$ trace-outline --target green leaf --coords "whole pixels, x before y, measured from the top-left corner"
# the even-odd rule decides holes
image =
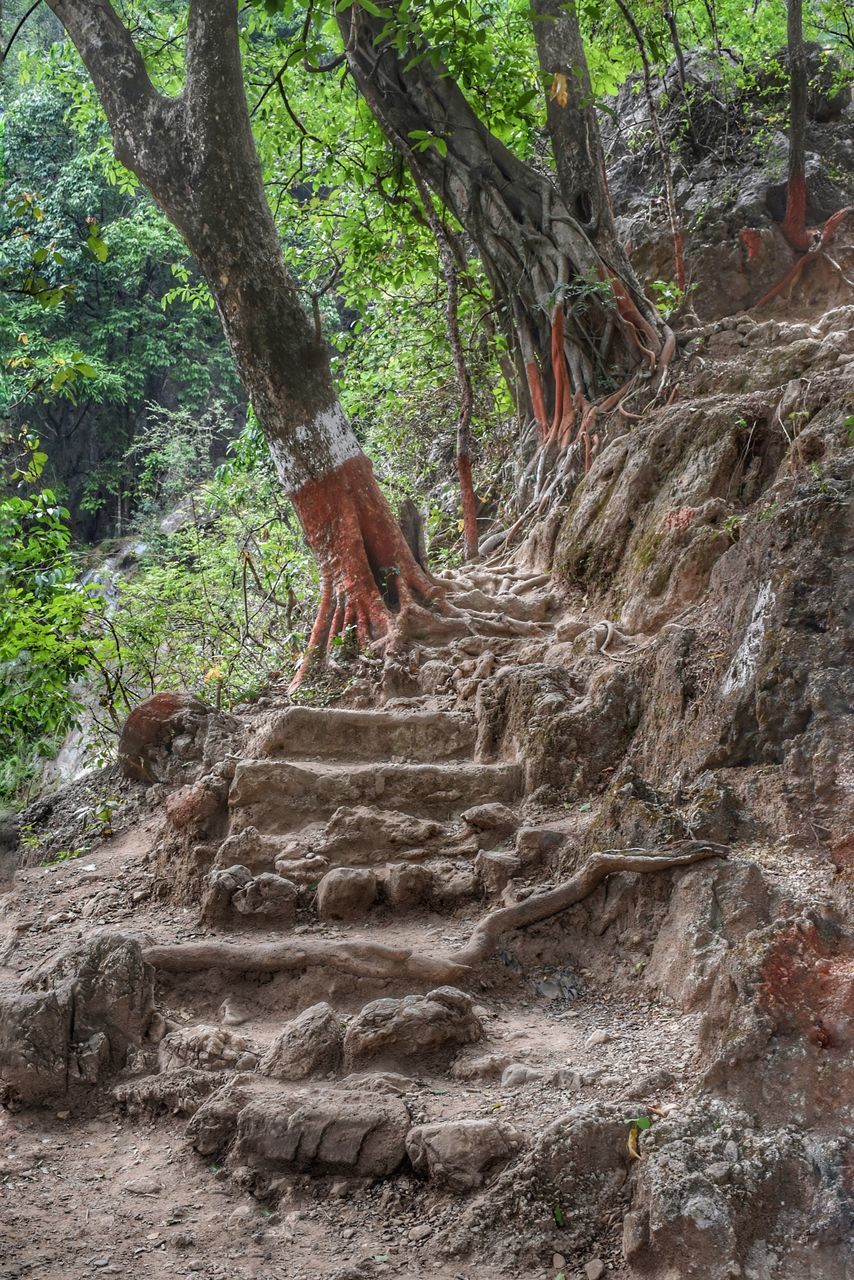
[[[108,247],[101,237],[94,233],[89,235],[86,241],[87,246],[100,263],[106,262],[108,255]]]
[[[559,1229],[564,1229],[566,1226],[566,1218],[564,1212],[559,1204],[555,1204],[552,1209],[553,1217],[556,1224]]]

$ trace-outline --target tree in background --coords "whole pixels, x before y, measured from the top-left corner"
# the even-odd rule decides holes
[[[349,67],[377,121],[395,145],[412,138],[424,140],[414,160],[424,179],[471,238],[497,301],[502,327],[527,389],[547,471],[579,437],[585,440],[588,465],[596,415],[615,406],[627,392],[639,366],[663,374],[674,351],[673,339],[636,280],[614,226],[591,87],[575,7],[552,0],[537,0],[532,12],[538,55],[548,89],[548,125],[559,186],[540,167],[524,162],[487,128],[442,60],[441,26],[424,28],[404,5],[352,6],[340,12],[338,20]],[[621,371],[623,384],[614,392],[613,369]]]

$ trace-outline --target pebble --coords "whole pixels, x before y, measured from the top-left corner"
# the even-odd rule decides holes
[[[564,1255],[555,1252],[552,1257],[552,1267],[555,1271],[559,1271],[563,1269],[566,1261]]]
[[[585,1047],[589,1049],[601,1045],[611,1042],[612,1037],[609,1032],[600,1029],[592,1033],[585,1042]]]
[[[246,1222],[254,1217],[253,1211],[248,1205],[240,1205],[232,1211],[228,1218],[229,1225],[236,1226]]]
[[[585,1269],[585,1274],[588,1280],[599,1280],[605,1273],[605,1265],[601,1259],[595,1258],[586,1264]]]
[[[125,1188],[130,1194],[139,1195],[153,1195],[163,1191],[162,1183],[155,1177],[144,1175],[125,1184]]]
[[[412,1242],[419,1242],[427,1239],[432,1233],[432,1228],[426,1224],[422,1224],[411,1229],[408,1234],[408,1239]]]

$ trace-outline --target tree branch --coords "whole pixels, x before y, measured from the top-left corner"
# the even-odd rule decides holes
[[[124,164],[142,176],[149,139],[159,135],[161,122],[155,118],[166,103],[151,82],[142,57],[129,32],[118,17],[108,0],[47,0],[48,5],[59,19],[78,51],[88,71],[111,128],[116,156]]]

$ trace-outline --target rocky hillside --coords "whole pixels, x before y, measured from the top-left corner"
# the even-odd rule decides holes
[[[666,401],[638,418],[614,415],[605,445],[570,501],[545,514],[519,547],[446,579],[448,612],[415,615],[396,649],[341,671],[333,692],[294,702],[279,688],[228,716],[183,695],[161,695],[134,712],[122,738],[123,780],[91,778],[25,815],[21,849],[10,832],[3,860],[0,1055],[4,1277],[119,1275],[233,1277],[624,1278],[630,1280],[842,1280],[850,1263],[852,1044],[851,846],[847,538],[854,395],[854,317],[844,243],[765,310],[713,316],[686,333]],[[99,793],[121,795],[110,834],[90,837]]]

